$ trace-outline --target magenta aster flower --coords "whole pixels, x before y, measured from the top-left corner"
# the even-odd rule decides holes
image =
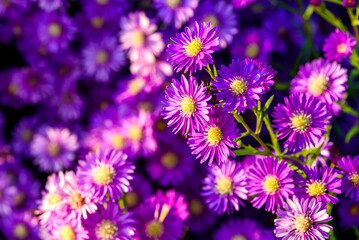
[[[176,34],[176,38],[169,38],[175,43],[169,44],[167,50],[170,55],[169,62],[174,68],[178,72],[185,68],[184,73],[188,71],[190,72],[190,75],[198,69],[200,70],[209,63],[209,64],[213,64],[213,60],[210,54],[214,52],[219,44],[219,37],[215,37],[217,31],[217,27],[212,28],[212,22],[198,24],[198,22],[194,22],[194,27],[193,31],[186,27],[184,32]]]
[[[354,8],[357,4],[357,0],[343,0],[343,6],[346,7]]]
[[[250,62],[254,63],[254,64],[258,69],[264,73],[263,76],[264,79],[262,83],[261,83],[267,92],[268,91],[270,90],[270,86],[274,85],[275,81],[273,80],[274,76],[278,73],[271,67],[272,66],[266,63],[268,62],[264,62],[256,59],[249,58],[245,58],[245,60],[247,64]]]
[[[130,185],[129,180],[131,180],[135,167],[132,162],[127,160],[127,155],[122,154],[122,152],[115,150],[102,150],[100,149],[95,153],[90,152],[86,157],[86,161],[80,160],[77,175],[79,176],[80,182],[84,187],[84,191],[90,190],[94,190],[94,197],[96,201],[104,202],[106,199],[107,194],[112,202],[117,201],[123,196],[123,192],[128,192],[130,189]]]
[[[174,126],[173,132],[178,133],[182,128],[182,134],[186,135],[189,133],[194,133],[195,130],[202,130],[209,118],[208,117],[210,106],[208,103],[212,96],[206,94],[206,89],[203,82],[199,86],[195,77],[190,76],[188,80],[183,74],[181,77],[181,82],[174,78],[171,85],[167,87],[165,99],[167,100],[162,102],[165,105],[163,113],[164,119],[169,119],[168,126]]]
[[[345,197],[350,196],[350,198],[359,201],[359,156],[357,156],[353,157],[353,159],[349,156],[345,157],[344,157],[337,163],[340,168],[344,173],[344,178],[342,178],[342,191],[345,192]]]
[[[343,68],[336,62],[332,62],[321,58],[314,60],[310,63],[306,63],[305,65],[300,67],[299,71],[297,76],[292,80],[290,89],[291,93],[295,93],[299,92],[306,93],[318,98],[326,103],[329,110],[335,115],[339,115],[340,108],[335,102],[343,99],[346,92],[347,86],[346,84],[347,80],[347,70]]]
[[[276,128],[275,132],[279,132],[277,139],[283,139],[288,137],[284,143],[284,147],[294,151],[300,149],[314,147],[319,140],[321,139],[322,135],[326,133],[325,126],[329,124],[329,120],[331,116],[324,103],[320,101],[316,98],[306,94],[297,93],[284,98],[284,104],[279,104],[275,107],[272,115],[274,124],[273,127]]]
[[[277,214],[279,218],[274,220],[275,226],[274,232],[277,238],[282,239],[299,239],[303,240],[320,239],[325,239],[329,238],[327,233],[331,231],[332,227],[324,223],[332,220],[332,217],[327,214],[326,206],[324,203],[316,201],[316,199],[298,199],[295,195],[292,200],[287,198],[287,203],[284,210],[280,209],[279,208]]]
[[[55,11],[59,9],[64,9],[64,8],[67,4],[66,0],[34,0],[38,2],[39,7],[47,12]]]
[[[68,221],[62,218],[60,218],[55,221],[52,231],[51,229],[51,234],[54,239],[55,240],[71,239],[72,240],[84,240],[89,239],[89,235],[87,230],[85,230],[83,226],[77,222],[72,220]]]
[[[257,0],[232,0],[232,3],[235,9],[239,9],[244,8],[248,5],[256,1]]]
[[[239,145],[233,141],[239,136],[240,136],[239,131],[236,127],[235,120],[233,116],[228,114],[226,110],[221,107],[217,106],[212,108],[209,113],[209,121],[203,127],[204,131],[197,131],[191,134],[189,138],[188,143],[192,151],[192,154],[196,154],[197,158],[201,158],[201,164],[209,159],[208,165],[211,166],[215,157],[218,165],[226,161],[229,155],[235,157],[234,153],[229,149]]]
[[[254,207],[260,209],[265,203],[265,210],[275,213],[276,209],[283,207],[285,202],[283,201],[295,193],[293,191],[294,186],[292,176],[293,176],[293,172],[287,165],[283,159],[279,164],[278,160],[271,157],[267,157],[258,159],[254,166],[250,168],[247,179],[248,191],[250,196],[255,196],[255,198],[251,201]]]
[[[13,203],[15,195],[16,195],[16,187],[14,186],[13,185],[8,177],[5,172],[0,172],[0,180],[1,178],[0,185],[0,190],[1,194],[0,199],[0,215],[4,216],[11,215],[12,209],[11,207]]]
[[[186,22],[192,17],[193,17],[195,9],[197,8],[199,0],[154,0],[154,6],[158,11],[158,15],[162,20],[165,24],[169,25],[174,24],[175,28],[179,29],[182,25],[182,24]]]
[[[247,191],[246,186],[245,175],[240,163],[239,163],[229,159],[220,166],[214,166],[211,168],[208,167],[208,173],[206,177],[203,181],[202,193],[201,194],[205,199],[206,203],[211,210],[219,214],[227,213],[228,214],[239,210],[239,205],[245,206],[242,200],[247,200]]]
[[[89,239],[110,240],[132,240],[135,232],[134,225],[134,221],[130,213],[120,209],[119,205],[115,203],[107,202],[105,207],[99,204],[98,211],[89,215],[87,219],[83,221],[83,225],[85,229],[89,232]]]
[[[325,41],[323,47],[324,56],[329,60],[341,61],[342,60],[347,58],[352,54],[352,50],[355,48],[356,42],[355,38],[351,37],[348,32],[344,32],[339,30],[340,29],[335,29],[335,31],[331,33]]]
[[[315,198],[319,202],[328,203],[330,202],[334,204],[338,203],[340,201],[336,198],[328,193],[331,192],[337,194],[342,193],[341,187],[342,179],[337,178],[337,172],[333,168],[323,167],[313,167],[311,168],[307,165],[305,165],[304,172],[308,178],[306,179],[299,175],[295,176],[297,177],[296,184],[303,187],[298,187],[295,189],[298,197],[308,198],[310,199]]]
[[[13,240],[23,239],[27,240],[34,239],[39,239],[38,233],[39,235],[38,223],[37,219],[32,215],[30,211],[26,211],[24,212],[16,212],[5,217],[7,218],[1,218],[2,222],[2,229],[4,234],[6,238],[4,239]]]
[[[238,113],[244,112],[246,108],[252,109],[252,108],[257,106],[257,101],[261,99],[261,95],[265,92],[262,82],[264,81],[264,73],[257,68],[254,63],[238,59],[234,59],[230,65],[229,63],[229,68],[222,65],[220,70],[218,70],[219,77],[215,77],[216,81],[212,81],[213,89],[219,101],[223,100],[224,104],[224,108],[228,109],[229,113],[236,109]]]

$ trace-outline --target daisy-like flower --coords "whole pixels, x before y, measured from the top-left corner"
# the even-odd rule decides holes
[[[125,63],[125,55],[123,51],[117,46],[116,39],[111,37],[104,37],[101,41],[97,42],[92,42],[87,46],[83,49],[84,65],[84,71],[87,76],[93,76],[96,81],[105,82],[109,81],[112,73],[120,70]]]
[[[130,213],[120,209],[119,205],[115,203],[107,202],[105,208],[102,204],[98,207],[98,211],[89,215],[87,219],[83,221],[83,225],[85,229],[89,232],[89,239],[108,240],[132,240],[134,235],[135,230],[134,225],[134,221]]]
[[[152,23],[150,19],[146,15],[144,12],[135,12],[129,14],[127,18],[123,18],[121,21],[121,30],[119,34],[122,49],[128,50],[128,56],[131,62],[143,61],[146,62],[151,62],[155,61],[155,57],[160,55],[164,48],[164,44],[161,33],[156,32],[157,28],[156,24]]]
[[[324,56],[329,60],[341,61],[342,60],[347,58],[352,54],[352,50],[355,48],[356,42],[355,38],[351,37],[348,32],[344,32],[339,30],[340,29],[335,29],[335,31],[331,33],[325,41],[323,47]]]
[[[262,61],[255,59],[250,58],[246,58],[245,60],[248,65],[251,61],[259,70],[263,72],[263,77],[264,79],[263,82],[261,83],[267,92],[268,91],[270,90],[270,86],[274,85],[275,81],[273,80],[274,76],[278,73],[270,66],[272,65],[267,64],[267,62]]]
[[[0,180],[1,178],[0,185],[0,193],[1,191],[0,200],[0,215],[4,216],[11,215],[12,210],[11,207],[13,203],[15,195],[16,195],[16,187],[14,186],[13,185],[8,177],[5,172],[0,172]]]
[[[41,170],[46,171],[58,171],[63,168],[67,168],[71,167],[75,158],[75,153],[79,146],[76,135],[72,134],[69,129],[65,128],[57,128],[47,127],[44,134],[39,133],[34,135],[33,140],[31,144],[31,152],[35,159],[35,164],[39,165]]]
[[[208,117],[210,106],[208,103],[212,96],[206,94],[206,89],[203,82],[199,86],[195,77],[190,76],[188,80],[183,74],[181,77],[181,83],[176,79],[172,79],[172,84],[167,87],[165,99],[167,100],[162,102],[165,105],[163,113],[164,119],[169,119],[168,126],[174,126],[173,132],[178,133],[182,128],[182,134],[186,135],[189,133],[194,133],[195,130],[202,130],[209,118]]]
[[[228,214],[239,210],[240,205],[244,206],[243,200],[247,200],[247,193],[245,175],[240,163],[228,159],[227,161],[220,166],[214,166],[210,168],[208,166],[208,173],[206,177],[203,181],[203,184],[201,196],[205,198],[206,203],[211,210],[219,214],[227,213]]]
[[[232,0],[232,3],[235,9],[239,9],[244,8],[248,5],[256,1],[257,0]]]
[[[261,95],[265,92],[263,85],[264,77],[264,73],[257,68],[254,63],[238,59],[234,59],[230,65],[229,63],[229,68],[222,65],[220,70],[218,70],[219,77],[215,77],[216,81],[212,81],[213,89],[219,101],[223,100],[224,104],[222,105],[227,109],[229,113],[236,109],[238,113],[244,112],[246,108],[252,109],[252,108],[257,106],[257,101],[261,99]]]
[[[284,206],[284,199],[286,199],[290,196],[294,194],[293,190],[294,186],[292,177],[294,172],[286,165],[285,161],[277,162],[279,160],[269,157],[258,159],[254,166],[250,168],[247,179],[248,189],[249,195],[252,196],[256,195],[256,197],[251,201],[254,207],[260,209],[265,203],[265,210],[275,213],[276,209]]]
[[[326,133],[325,126],[329,124],[329,120],[331,116],[330,112],[326,108],[325,103],[318,101],[318,99],[309,95],[297,93],[289,96],[289,100],[286,96],[284,99],[284,104],[279,104],[275,107],[272,115],[274,124],[273,127],[276,128],[275,132],[279,132],[277,139],[283,139],[288,137],[284,143],[284,147],[294,151],[300,149],[314,147],[319,140],[321,139],[322,135]]]
[[[39,239],[38,233],[38,222],[36,218],[32,215],[30,211],[27,211],[23,212],[16,212],[8,216],[5,217],[7,218],[2,218],[2,229],[6,239],[12,240],[23,239],[27,240],[28,239]]]
[[[193,17],[195,9],[197,8],[199,0],[154,0],[154,6],[158,11],[158,15],[163,21],[166,25],[174,24],[175,28],[179,29],[182,25],[182,24],[186,22],[192,17]]]
[[[295,195],[292,200],[287,198],[287,203],[284,210],[280,209],[279,208],[277,214],[279,218],[274,220],[275,226],[274,232],[277,238],[282,239],[299,239],[303,240],[320,239],[325,239],[329,238],[327,233],[331,231],[332,227],[324,223],[332,220],[332,217],[327,214],[326,205],[323,203],[314,199],[298,199]]]
[[[25,118],[21,119],[12,133],[12,148],[14,152],[25,157],[29,157],[31,156],[30,151],[30,144],[36,131],[39,124],[39,119],[36,117],[32,117],[30,118]]]
[[[345,157],[344,157],[337,163],[340,168],[344,173],[344,178],[342,178],[342,191],[345,192],[345,197],[350,196],[350,198],[359,201],[359,156],[357,156],[353,157],[353,159],[349,156]]]
[[[50,231],[53,238],[54,236],[54,240],[82,240],[89,239],[88,232],[82,225],[73,220],[67,221],[63,218],[61,218],[56,220],[53,227],[54,228]]]
[[[357,0],[343,0],[343,6],[346,7],[354,8],[357,4]]]
[[[142,203],[151,195],[152,195],[153,191],[151,183],[141,175],[139,174],[135,174],[133,179],[130,182],[131,187],[131,191],[127,192],[124,194],[126,205],[127,208],[131,210],[135,209],[137,207]]]
[[[94,16],[95,15],[100,16],[106,20],[118,21],[119,19],[128,8],[128,2],[125,0],[84,0],[83,3],[86,14],[90,16]]]
[[[307,165],[305,165],[304,172],[308,178],[306,179],[299,175],[295,176],[297,177],[296,184],[303,187],[297,187],[295,190],[298,197],[308,198],[311,199],[315,198],[319,202],[328,203],[330,202],[334,204],[338,203],[340,201],[336,198],[328,193],[331,192],[337,194],[342,193],[341,187],[342,179],[337,178],[337,172],[333,168],[323,167],[313,167],[311,168]]]
[[[34,0],[38,2],[39,7],[47,12],[51,12],[56,10],[61,9],[65,7],[67,3],[66,0]]]
[[[135,167],[132,162],[127,160],[127,155],[125,155],[121,152],[116,150],[102,150],[100,149],[95,153],[90,152],[86,157],[86,161],[80,160],[77,175],[79,176],[80,182],[84,187],[85,191],[93,189],[94,191],[94,197],[96,201],[102,202],[106,199],[106,195],[108,195],[111,201],[118,201],[122,196],[124,192],[128,192],[130,189],[130,184],[129,182],[132,178]]]
[[[217,48],[219,44],[219,37],[215,36],[217,32],[217,27],[212,28],[212,22],[206,23],[204,22],[200,24],[198,22],[194,22],[194,27],[193,31],[186,27],[184,32],[176,34],[176,38],[171,37],[170,39],[175,43],[169,44],[167,50],[170,55],[169,62],[174,68],[178,72],[184,68],[184,73],[189,71],[190,75],[198,69],[200,70],[209,63],[209,64],[213,64],[213,60],[210,54],[212,54]]]
[[[299,92],[306,93],[318,98],[326,103],[328,108],[334,115],[338,115],[340,110],[340,106],[334,103],[343,99],[346,92],[347,86],[346,84],[347,80],[347,70],[343,68],[336,61],[332,62],[321,58],[314,60],[310,63],[306,63],[305,65],[300,67],[298,74],[291,82],[290,92],[295,93]]]
[[[353,228],[354,226],[358,227],[359,225],[359,202],[355,201],[355,200],[343,198],[344,199],[340,199],[340,201],[338,205],[338,214],[340,219],[339,224],[344,227],[349,228]]]
[[[235,154],[229,149],[239,145],[233,141],[239,136],[240,136],[239,131],[236,127],[235,120],[233,116],[228,114],[226,110],[221,107],[217,106],[212,108],[209,113],[209,121],[203,127],[204,131],[197,131],[191,134],[189,138],[188,143],[192,151],[192,154],[196,154],[197,158],[201,158],[201,164],[209,159],[208,165],[211,166],[215,157],[218,165],[226,161],[229,155],[235,158]]]

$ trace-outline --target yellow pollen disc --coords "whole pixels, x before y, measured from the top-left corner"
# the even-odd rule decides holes
[[[130,139],[134,141],[138,141],[142,139],[143,137],[143,131],[141,127],[134,125],[133,125],[129,127],[129,131],[128,134]]]
[[[166,124],[164,121],[161,120],[157,122],[156,125],[156,129],[159,131],[164,131],[165,130],[167,125]]]
[[[96,167],[92,170],[92,174],[94,182],[99,185],[105,185],[111,183],[115,175],[115,171],[113,167],[107,164],[105,164],[101,163],[101,165]]]
[[[338,45],[337,48],[337,52],[340,53],[345,53],[347,50],[347,45],[344,43],[342,43]]]
[[[327,91],[329,78],[323,74],[318,74],[320,75],[315,75],[310,77],[308,80],[308,91],[314,96],[318,96],[322,94],[326,89]]]
[[[196,110],[197,109],[195,101],[190,97],[187,96],[183,98],[180,104],[181,107],[181,111],[185,114],[189,116],[193,114]]]
[[[61,150],[59,144],[52,142],[50,142],[47,148],[48,152],[48,153],[51,157],[55,157],[59,155]]]
[[[103,5],[108,4],[109,0],[96,0],[98,4]]]
[[[22,34],[23,30],[21,26],[14,26],[12,30],[13,30],[13,34],[17,36],[20,36]]]
[[[350,209],[349,211],[350,215],[355,216],[357,216],[359,213],[359,206],[357,205],[353,205]]]
[[[19,239],[25,239],[27,238],[29,234],[29,230],[27,226],[26,225],[22,223],[17,223],[19,224],[15,225],[13,232],[16,238]]]
[[[247,238],[240,234],[238,235],[236,235],[231,238],[231,240],[247,240]]]
[[[145,34],[141,31],[140,30],[136,30],[132,32],[132,34],[131,38],[133,46],[138,47],[140,47],[144,45],[146,38]]]
[[[233,184],[231,178],[229,177],[224,176],[220,178],[217,178],[216,181],[216,188],[218,192],[222,195],[229,195],[227,194],[232,193],[233,188]]]
[[[104,219],[97,225],[96,230],[96,235],[98,239],[104,239],[102,240],[112,239],[116,236],[118,229],[117,225],[113,222],[109,220]]]
[[[55,193],[48,193],[46,197],[47,201],[50,205],[54,205],[58,203],[62,200],[62,197],[59,195]]]
[[[186,54],[191,57],[195,57],[196,56],[202,51],[203,45],[203,44],[200,39],[192,39],[190,43],[189,43],[185,46]]]
[[[125,140],[123,136],[119,134],[114,134],[111,138],[111,143],[114,148],[120,150],[118,149],[122,149],[124,145]]]
[[[53,37],[59,37],[61,35],[62,31],[62,26],[60,24],[56,23],[51,23],[48,27],[48,33]]]
[[[357,173],[355,173],[349,176],[349,180],[351,181],[354,186],[358,186],[359,184],[359,174]]]
[[[296,217],[294,221],[294,227],[298,232],[303,233],[307,231],[310,227],[311,225],[311,221],[306,217],[302,215]]]
[[[69,200],[70,207],[73,209],[78,209],[83,206],[84,202],[84,200],[80,193],[78,192],[73,192],[69,197],[68,202]]]
[[[237,94],[235,95],[240,95],[244,94],[247,90],[247,85],[243,78],[236,78],[230,85],[230,87],[233,93]]]
[[[151,112],[149,111],[153,110],[153,106],[151,102],[147,101],[141,101],[143,102],[139,102],[138,105],[139,108],[144,110],[148,112]]]
[[[146,235],[151,238],[157,239],[162,235],[163,231],[163,224],[161,223],[157,220],[153,220],[147,224],[146,227],[145,232],[146,230]]]
[[[161,162],[164,167],[168,169],[172,169],[178,165],[179,160],[177,155],[171,152],[166,152],[161,158]]]
[[[30,142],[31,138],[32,140],[33,135],[33,131],[30,129],[24,129],[21,133],[21,139],[26,142]]]
[[[248,45],[245,51],[246,58],[247,57],[252,58],[256,58],[258,56],[259,52],[259,48],[258,44],[254,43],[252,43]]]
[[[223,139],[223,135],[221,130],[217,127],[215,126],[213,126],[209,128],[207,134],[207,141],[209,144],[211,146],[219,144],[222,139]]]
[[[126,203],[128,207],[132,207],[137,206],[137,205],[139,202],[139,198],[137,193],[133,191],[126,193],[125,196]]]
[[[72,226],[68,225],[66,225],[62,227],[61,230],[60,240],[75,240],[76,238],[76,234]]]
[[[16,206],[20,206],[24,203],[26,199],[26,195],[22,192],[19,192],[19,194],[18,192],[14,198],[14,203]]]
[[[291,117],[291,125],[294,130],[302,133],[307,131],[308,127],[310,127],[312,123],[310,115],[302,114],[298,114]]]
[[[167,0],[167,2],[166,2],[168,6],[172,8],[176,8],[181,2],[181,0]]]
[[[196,199],[194,199],[190,201],[189,205],[189,209],[191,214],[197,216],[201,215],[203,212],[203,205],[201,201]]]
[[[14,84],[9,84],[8,88],[7,89],[10,94],[15,95],[18,93],[18,86]]]
[[[212,28],[217,27],[219,26],[219,22],[217,17],[214,15],[209,15],[204,17],[204,22],[208,23],[211,22],[212,24]]]
[[[107,51],[103,50],[101,50],[97,52],[96,57],[96,62],[99,64],[103,64],[107,63],[109,59],[109,55]]]
[[[142,78],[137,78],[135,79],[130,81],[128,85],[128,89],[131,94],[135,95],[139,93],[143,88],[145,85],[145,80]]]
[[[267,194],[272,195],[279,191],[280,185],[280,184],[277,178],[273,176],[268,175],[263,183],[263,188],[266,192]]]
[[[307,193],[311,196],[316,197],[321,195],[325,193],[326,189],[324,185],[321,183],[316,181],[313,183],[308,185],[307,189]]]
[[[102,17],[96,17],[91,19],[91,23],[94,28],[98,29],[103,27],[103,24],[104,22]]]

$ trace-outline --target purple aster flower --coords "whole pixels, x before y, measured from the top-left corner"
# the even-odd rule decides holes
[[[251,62],[262,72],[263,72],[263,77],[264,79],[262,83],[261,83],[267,92],[268,91],[270,90],[270,86],[274,85],[275,81],[273,80],[274,76],[278,73],[271,67],[272,66],[266,63],[268,62],[264,62],[256,59],[246,58],[245,60],[248,65],[250,61]]]
[[[195,9],[197,8],[199,0],[154,0],[154,6],[158,11],[158,16],[162,19],[165,24],[170,25],[174,24],[175,28],[179,29],[182,25],[183,24],[187,22],[191,17],[193,17]]]
[[[264,73],[257,68],[254,63],[238,59],[234,59],[230,65],[229,63],[229,68],[222,65],[220,70],[218,70],[219,77],[215,77],[216,81],[212,81],[213,89],[217,97],[218,101],[224,101],[224,106],[228,111],[229,113],[236,109],[238,113],[244,112],[246,108],[252,109],[252,108],[257,106],[257,102],[261,99],[261,95],[265,92],[263,85],[264,77]]]
[[[359,227],[359,202],[357,202],[351,199],[343,199],[345,198],[341,199],[338,205],[339,224],[344,227],[349,228],[353,228],[354,226]]]
[[[257,240],[274,240],[273,233],[260,227],[257,222],[249,219],[232,219],[226,223],[221,226],[214,234],[214,239],[229,240],[240,240],[244,239]]]
[[[355,38],[351,37],[348,32],[344,32],[339,30],[340,29],[335,29],[335,31],[331,33],[325,41],[323,46],[323,50],[325,57],[329,60],[340,61],[347,58],[352,54],[352,50],[355,48],[356,42]]]
[[[3,224],[2,225],[2,229],[4,234],[8,240],[15,240],[22,239],[26,240],[39,239],[38,232],[38,222],[36,218],[32,215],[30,211],[25,211],[27,212],[15,212],[5,218],[1,219]]]
[[[53,72],[58,82],[65,82],[66,84],[63,85],[70,85],[67,83],[72,83],[73,84],[82,77],[83,71],[80,60],[79,56],[71,52],[66,52],[59,55],[58,54],[54,60],[53,58],[54,62],[52,68],[53,68]]]
[[[40,169],[44,171],[58,171],[63,168],[67,168],[71,167],[75,158],[75,153],[79,147],[76,135],[71,133],[69,129],[65,128],[55,128],[49,127],[45,129],[45,133],[38,133],[34,135],[33,140],[31,144],[31,153],[35,158],[34,163],[39,165]]]
[[[186,135],[189,133],[194,133],[195,130],[202,130],[209,118],[208,116],[210,107],[208,103],[212,96],[206,94],[206,89],[203,82],[199,86],[195,77],[190,76],[188,80],[183,74],[181,77],[181,82],[174,78],[171,85],[167,87],[166,92],[165,101],[163,101],[164,107],[163,115],[165,119],[169,119],[168,126],[174,126],[173,132],[178,133],[182,128],[182,134]]]
[[[232,3],[235,9],[239,9],[244,8],[248,5],[256,1],[257,0],[232,0]]]
[[[106,18],[102,16],[95,12],[96,13],[89,13],[85,14],[79,13],[76,17],[76,22],[81,30],[79,33],[81,34],[82,39],[86,40],[89,39],[98,41],[105,37],[108,37],[110,34],[114,36],[117,33],[118,29],[118,23],[115,21]]]
[[[329,166],[330,161],[331,161],[336,158],[335,157],[333,154],[332,149],[334,145],[333,142],[329,142],[329,137],[322,137],[322,139],[317,143],[316,147],[320,147],[321,146],[319,155],[316,157],[312,164],[312,166]],[[308,156],[308,160],[309,158],[311,156]]]
[[[19,11],[24,11],[28,10],[29,6],[29,1],[27,0],[2,0],[4,1],[0,1],[0,16],[2,17],[6,17],[10,18],[14,16],[18,15]]]
[[[328,125],[331,118],[330,112],[326,108],[325,104],[316,98],[306,94],[297,93],[289,96],[289,100],[286,96],[284,99],[284,104],[279,104],[275,107],[272,115],[274,124],[273,127],[276,128],[275,132],[279,132],[277,138],[282,139],[288,137],[284,143],[284,147],[294,151],[300,149],[314,147],[316,144],[326,132],[325,125]]]
[[[219,214],[227,213],[228,214],[239,210],[239,205],[245,206],[242,200],[247,200],[247,191],[246,186],[245,175],[240,163],[228,159],[220,166],[214,166],[211,168],[208,167],[208,173],[206,177],[203,181],[202,193],[201,194],[205,199],[206,203],[211,210]]]
[[[346,7],[354,8],[357,4],[357,0],[343,0],[343,6]]]
[[[233,41],[233,36],[238,33],[238,29],[237,25],[238,21],[232,5],[223,0],[217,1],[207,0],[202,2],[199,6],[195,16],[195,20],[199,22],[211,22],[213,27],[218,27],[217,33],[219,37],[219,44],[221,48],[225,48]]]
[[[132,240],[135,232],[134,223],[135,223],[130,213],[120,209],[119,205],[115,203],[108,202],[105,207],[99,204],[98,211],[89,215],[87,219],[83,221],[84,228],[89,232],[89,239],[97,239],[122,240]]]
[[[320,239],[325,239],[329,238],[327,233],[331,231],[332,227],[324,223],[332,220],[332,217],[327,214],[326,205],[321,202],[317,202],[316,199],[298,199],[295,195],[292,200],[287,198],[287,203],[284,210],[280,209],[279,208],[277,214],[279,218],[274,220],[275,226],[274,232],[277,238],[282,239],[299,239],[303,240]]]
[[[6,70],[0,74],[0,87],[1,93],[0,98],[3,105],[9,106],[13,108],[18,108],[22,106],[24,102],[20,99],[20,95],[21,96],[19,92],[21,85],[20,87],[20,83],[17,79],[15,82],[15,75],[19,74],[20,69],[10,69]]]
[[[315,198],[319,202],[327,203],[331,202],[331,203],[335,204],[339,202],[337,198],[329,194],[330,192],[337,194],[343,193],[341,189],[342,179],[337,178],[337,172],[333,168],[323,167],[312,167],[312,168],[305,164],[304,172],[308,179],[303,178],[301,175],[297,175],[296,184],[303,187],[297,187],[295,190],[298,197],[308,198],[311,199]]]
[[[38,2],[39,7],[47,12],[50,12],[55,11],[61,9],[62,11],[67,4],[66,0],[33,0]]]
[[[274,213],[277,211],[275,210],[284,206],[284,199],[286,199],[290,196],[294,194],[293,190],[294,186],[292,176],[293,176],[293,172],[283,160],[279,163],[278,160],[271,157],[264,158],[258,159],[254,166],[250,168],[247,179],[248,191],[250,196],[255,196],[255,198],[251,201],[254,207],[258,209],[262,207],[265,203],[265,210]]]
[[[153,62],[155,59],[155,57],[160,55],[164,48],[164,44],[161,33],[156,32],[158,26],[152,22],[146,15],[144,12],[135,12],[129,14],[127,18],[124,17],[121,21],[121,30],[119,34],[122,49],[128,50],[128,56],[131,62],[136,62],[140,61],[149,62]]]
[[[142,203],[144,202],[146,198],[152,195],[153,191],[152,186],[149,181],[139,174],[135,174],[133,179],[130,181],[131,191],[124,193],[126,205],[127,208],[131,210],[137,207]]]
[[[30,149],[30,144],[33,139],[33,137],[36,132],[39,125],[39,119],[36,117],[31,117],[29,118],[25,118],[21,119],[17,125],[12,133],[12,148],[14,152],[25,157],[29,157],[31,156]]]
[[[236,127],[235,120],[233,116],[228,114],[226,110],[221,107],[217,106],[212,108],[209,113],[209,120],[203,128],[205,130],[196,132],[191,134],[189,138],[188,143],[192,151],[192,154],[196,154],[197,158],[201,158],[201,164],[209,159],[208,165],[211,166],[215,157],[218,165],[226,161],[228,156],[235,157],[234,153],[229,149],[239,145],[233,141],[239,136],[240,136],[239,131]]]
[[[103,150],[99,149],[96,153],[89,153],[86,157],[86,161],[79,161],[79,166],[77,172],[81,184],[83,184],[85,191],[90,190],[94,190],[94,197],[96,201],[104,202],[106,199],[107,194],[112,202],[117,201],[122,197],[123,192],[128,192],[130,189],[130,185],[129,180],[131,180],[135,167],[131,161],[127,161],[127,156],[121,152],[116,150]]]
[[[295,93],[299,92],[306,93],[318,98],[326,103],[329,110],[335,115],[339,115],[340,107],[334,102],[338,101],[343,100],[347,87],[346,83],[347,81],[347,70],[343,68],[336,62],[332,62],[321,58],[314,60],[310,63],[306,63],[305,65],[300,67],[299,71],[296,77],[292,80],[290,89],[291,93]]]
[[[51,234],[54,240],[82,240],[89,239],[89,234],[87,230],[85,230],[83,226],[75,221],[66,221],[66,220],[62,218],[57,220],[54,224],[53,230],[52,228],[51,230]]]
[[[353,159],[349,156],[345,157],[344,157],[337,163],[340,168],[344,173],[344,178],[342,178],[342,191],[345,192],[345,197],[351,196],[349,197],[359,202],[359,156],[357,156],[353,157]]]
[[[213,64],[213,60],[210,54],[214,52],[219,44],[219,37],[215,36],[217,32],[217,27],[212,28],[212,22],[206,23],[204,22],[200,24],[198,22],[194,22],[194,28],[195,29],[191,30],[186,26],[185,31],[179,34],[176,34],[176,38],[171,37],[170,39],[175,43],[169,44],[167,50],[170,55],[169,62],[174,68],[178,72],[185,68],[184,73],[188,71],[190,72],[190,75],[198,69],[200,70],[209,63],[209,64]]]
[[[0,215],[4,216],[11,215],[12,209],[11,207],[13,203],[14,198],[16,194],[16,187],[14,186],[13,185],[8,177],[5,172],[1,171],[0,174],[0,180],[1,178],[0,185],[0,194],[1,192],[0,199]]]
[[[125,63],[125,56],[123,51],[119,49],[117,45],[116,38],[108,37],[103,39],[99,42],[92,42],[87,46],[83,49],[84,65],[84,70],[86,75],[90,76],[94,76],[96,81],[108,82],[112,73],[120,70]]]
[[[143,96],[148,83],[147,79],[141,76],[131,76],[130,78],[122,81],[119,81],[119,90],[115,97],[115,101],[118,103],[122,103],[126,101],[134,100],[135,99],[142,98]]]
[[[124,0],[84,0],[83,3],[85,11],[88,15],[97,15],[110,20],[118,21],[119,19],[127,9],[128,7],[128,2]]]

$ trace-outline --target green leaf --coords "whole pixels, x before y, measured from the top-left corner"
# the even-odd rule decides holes
[[[274,98],[274,95],[272,95],[267,101],[264,106],[263,110],[263,114],[267,114],[266,113],[270,106]]]
[[[246,148],[235,150],[234,153],[236,156],[256,155],[262,155],[266,156],[267,154],[267,153],[256,149],[250,146],[243,146]]]
[[[359,125],[357,124],[358,125],[354,125],[349,131],[346,135],[345,140],[346,143],[349,143],[352,138],[353,137],[359,133]]]
[[[337,104],[341,106],[343,112],[347,113],[359,118],[359,113],[351,107],[342,102],[337,102]]]
[[[290,83],[288,82],[276,82],[274,86],[275,89],[278,90],[285,90],[289,89],[290,85]]]
[[[356,50],[353,50],[352,55],[350,57],[350,61],[351,65],[357,68],[358,70],[359,68],[359,56]]]
[[[357,238],[358,240],[359,238],[359,231],[358,227],[354,226],[353,228],[355,235]]]

